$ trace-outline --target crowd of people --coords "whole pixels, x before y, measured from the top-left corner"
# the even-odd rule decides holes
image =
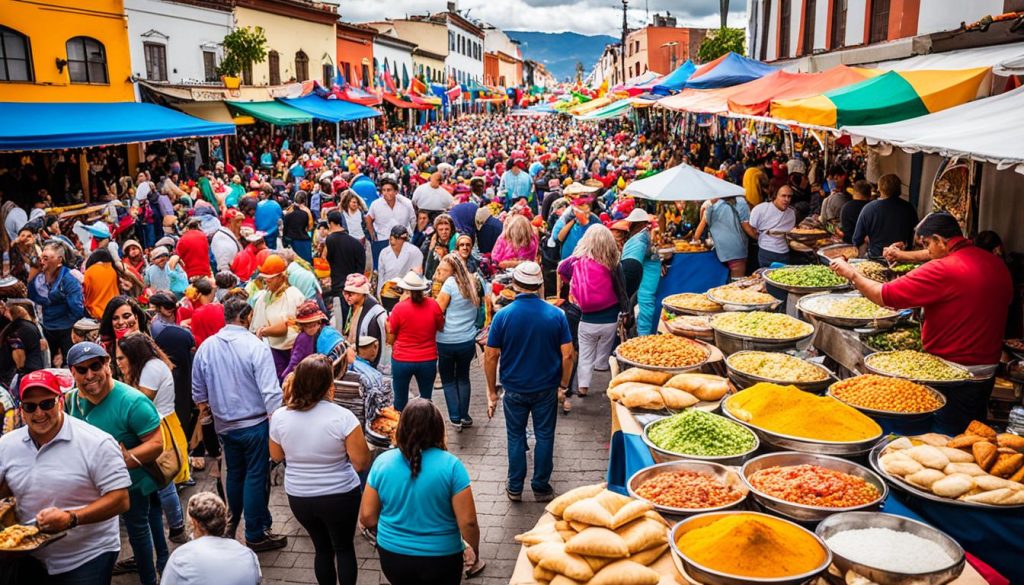
[[[469,376],[476,359],[484,366],[488,417],[504,410],[508,451],[507,497],[521,502],[527,473],[528,427],[532,418],[533,499],[550,501],[557,411],[569,414],[625,335],[654,333],[659,310],[654,301],[663,266],[656,249],[665,237],[713,238],[718,257],[735,278],[758,266],[795,260],[780,233],[815,215],[872,255],[913,244],[917,212],[899,197],[899,178],[882,176],[876,202],[852,159],[824,170],[811,152],[788,157],[746,136],[637,134],[625,123],[580,125],[561,117],[478,115],[333,144],[330,138],[294,142],[284,130],[243,134],[229,165],[218,142],[208,163],[181,160],[174,148],[157,150],[106,194],[98,219],[70,225],[35,205],[29,210],[6,204],[0,211],[10,274],[25,284],[24,298],[5,303],[0,320],[0,408],[6,412],[0,448],[0,493],[17,496],[17,517],[69,535],[15,568],[41,583],[108,583],[112,573],[137,572],[140,583],[252,583],[260,568],[254,553],[285,547],[288,538],[273,532],[269,501],[272,467],[284,463],[284,491],[294,516],[313,540],[317,582],[353,584],[358,572],[353,540],[359,527],[374,538],[384,573],[391,583],[456,583],[483,568],[472,490],[465,465],[446,450],[446,435],[474,425],[469,406],[480,397]],[[744,186],[745,197],[711,201],[659,225],[651,207],[621,193],[627,183],[685,161]],[[390,406],[401,413],[394,449],[373,458],[363,426]],[[218,494],[198,493],[184,507],[176,491],[202,469],[217,479]],[[359,417],[337,399],[337,380],[356,379],[363,396]],[[126,529],[132,554],[119,560],[118,516]],[[448,421],[431,400],[434,388],[443,390]],[[167,541],[183,544],[170,554]]]

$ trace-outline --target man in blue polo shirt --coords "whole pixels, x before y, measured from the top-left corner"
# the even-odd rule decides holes
[[[526,434],[527,421],[532,414],[535,438],[534,469],[531,486],[536,501],[544,502],[553,499],[554,493],[549,481],[553,468],[553,451],[558,402],[566,391],[571,376],[574,353],[571,335],[564,312],[537,296],[544,280],[541,267],[533,261],[519,264],[513,274],[513,288],[517,293],[515,301],[495,315],[491,325],[485,351],[485,370],[488,387],[488,418],[493,417],[498,402],[497,381],[499,358],[501,379],[503,385],[509,466],[506,494],[511,501],[520,502],[527,471],[526,452],[528,448]]]

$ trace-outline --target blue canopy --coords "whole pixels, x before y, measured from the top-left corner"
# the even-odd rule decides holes
[[[744,57],[735,53],[730,53],[725,56],[702,67],[692,75],[685,85],[686,88],[699,89],[708,89],[728,87],[755,80],[775,71],[776,69],[764,63]]]
[[[692,74],[696,71],[696,66],[688,59],[684,63],[660,80],[660,84],[653,86],[652,93],[663,96],[682,89]]]
[[[360,120],[373,117],[380,116],[380,112],[373,108],[338,99],[326,99],[313,94],[298,98],[280,98],[281,102],[307,113],[318,119],[324,120],[335,123]]]
[[[97,103],[0,102],[0,151],[23,151],[74,148],[131,143],[186,137],[232,135],[237,131],[234,124],[213,123],[155,104],[127,102]]]

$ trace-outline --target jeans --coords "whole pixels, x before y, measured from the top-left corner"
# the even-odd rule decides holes
[[[528,418],[532,415],[535,439],[534,454],[534,471],[530,486],[535,493],[546,493],[552,491],[549,481],[553,468],[553,452],[558,403],[556,389],[527,393],[505,391],[503,402],[506,422],[507,446],[509,464],[507,486],[508,491],[521,494],[527,472],[527,443],[526,432]]]
[[[157,585],[157,571],[162,571],[169,557],[168,547],[163,532],[162,513],[156,493],[144,495],[137,489],[129,489],[130,509],[122,515],[131,547],[136,561],[140,583],[144,585]],[[154,565],[154,549],[157,559]]]
[[[758,252],[758,262],[760,267],[769,267],[771,264],[776,262],[784,264],[790,264],[790,255],[787,253],[781,253],[770,251],[759,247]]]
[[[109,551],[100,554],[89,561],[69,571],[55,575],[50,575],[46,582],[50,585],[109,585],[111,581],[113,568],[118,556],[117,551]]]
[[[361,497],[360,487],[357,487],[348,492],[314,497],[304,497],[288,496],[289,505],[296,519],[310,535],[315,550],[314,565],[314,572],[319,585],[331,585],[336,582],[342,585],[356,585],[358,564],[354,544],[354,538]]]
[[[278,247],[278,239],[279,233],[275,232],[265,234],[264,240],[267,247],[271,250],[276,250]]]
[[[609,357],[615,342],[617,329],[617,323],[593,323],[581,322],[579,326],[579,353],[577,374],[579,387],[590,389],[593,371],[598,366],[607,366]]]
[[[157,492],[161,508],[166,518],[169,529],[176,529],[184,527],[184,519],[181,504],[175,484],[171,482],[164,488]]]
[[[272,527],[272,519],[269,509],[269,421],[264,421],[254,426],[230,431],[220,434],[226,471],[226,492],[232,522],[238,522],[244,512],[245,526],[245,539],[250,542],[259,542],[265,538],[264,533]]]
[[[415,376],[420,397],[430,401],[432,397],[433,382],[437,371],[437,360],[412,362],[402,361],[392,358],[392,373],[393,379],[392,384],[394,392],[394,408],[400,412],[408,402],[411,379]]]
[[[462,582],[463,570],[463,554],[459,553],[443,556],[413,556],[390,552],[382,547],[378,547],[381,569],[388,581],[392,585],[458,585]]]
[[[153,247],[157,239],[157,234],[156,225],[152,223],[142,223],[142,246],[147,250]],[[161,236],[163,231],[161,228]]]
[[[471,394],[470,375],[470,366],[476,354],[476,343],[474,338],[460,343],[437,343],[438,353],[438,368],[450,420],[454,423],[464,420],[471,420],[469,414],[469,407]]]

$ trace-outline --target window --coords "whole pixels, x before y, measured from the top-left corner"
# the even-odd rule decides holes
[[[402,74],[401,79],[402,87],[409,87],[409,77],[407,69],[405,63],[402,66]],[[395,77],[397,78],[397,72]]]
[[[153,81],[167,81],[166,58],[166,48],[163,44],[149,43],[144,43],[144,53],[147,79]]]
[[[890,0],[871,0],[871,14],[869,43],[877,43],[886,41],[888,37],[888,23],[890,8]]]
[[[802,55],[809,55],[813,53],[814,44],[815,28],[816,0],[805,0],[804,5],[804,19]]]
[[[203,51],[204,79],[208,82],[216,82],[219,78],[217,71],[216,53],[213,51]]]
[[[843,47],[845,43],[847,12],[847,0],[833,0],[833,12],[831,26],[831,37],[832,39],[830,48],[834,50]]]
[[[252,85],[253,81],[252,64],[251,62],[245,62],[242,67],[242,85]]]
[[[369,66],[364,63],[361,66],[361,73],[362,77],[361,82],[362,87],[368,87],[371,83],[371,79],[369,71]]]
[[[296,81],[301,82],[309,79],[309,74],[308,70],[309,60],[304,51],[300,50],[295,54],[295,73]]]
[[[75,37],[67,41],[66,46],[68,57],[68,69],[70,81],[74,83],[88,83],[107,84],[108,80],[105,47],[98,41],[88,37]]]
[[[455,36],[453,32],[449,31],[448,33],[449,39],[449,48],[450,50],[454,50],[456,49],[455,40]]]
[[[777,58],[788,58],[790,54],[791,13],[791,0],[780,0],[779,8],[780,12],[779,39],[779,54]]]
[[[32,81],[34,77],[31,66],[29,42],[27,37],[9,28],[0,26],[0,81]]]
[[[281,84],[280,65],[280,57],[278,52],[273,50],[268,52],[269,84],[275,86]]]
[[[760,61],[767,61],[767,49],[770,29],[771,11],[771,0],[764,0],[764,6],[761,23]]]
[[[328,88],[332,87],[334,76],[334,68],[332,64],[328,63],[324,63],[322,66],[322,83],[324,87]]]

